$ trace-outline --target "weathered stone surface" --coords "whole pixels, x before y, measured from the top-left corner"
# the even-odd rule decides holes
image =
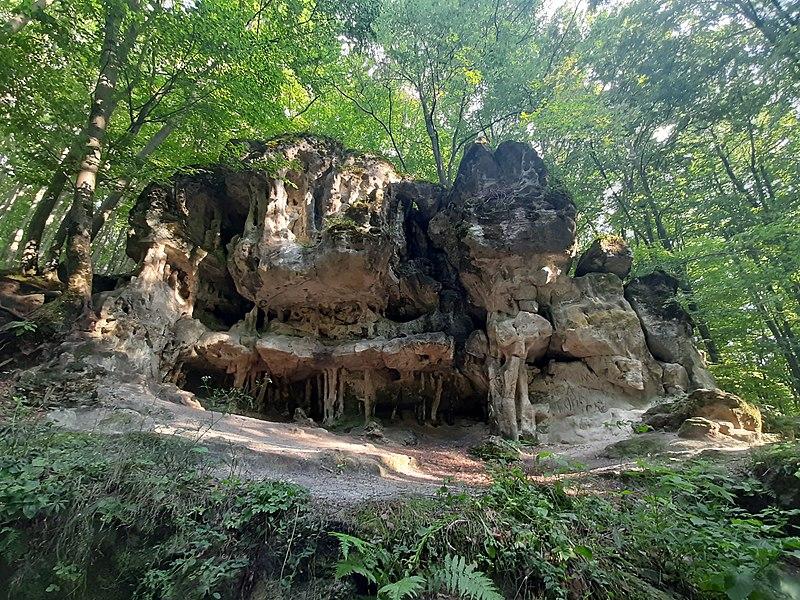
[[[674,289],[638,280],[623,290],[624,252],[601,247],[603,255],[585,255],[580,277],[568,277],[575,244],[575,205],[530,145],[507,141],[493,151],[480,143],[467,149],[452,190],[404,179],[383,159],[348,151],[329,139],[287,135],[267,142],[233,141],[225,164],[211,165],[146,188],[132,209],[128,254],[138,263],[132,278],[96,295],[97,325],[80,362],[108,377],[101,397],[113,397],[114,382],[122,378],[189,406],[210,386],[233,387],[251,396],[257,412],[330,425],[348,413],[361,415],[365,422],[413,415],[421,422],[451,421],[454,414],[487,415],[496,432],[508,438],[549,436],[554,441],[580,440],[579,427],[601,432],[603,415],[623,414],[668,393],[701,386],[707,373],[692,343],[688,317],[661,311]]]
[[[720,436],[720,427],[718,423],[703,417],[691,417],[683,422],[679,428],[677,433],[680,438],[699,440],[704,439],[712,439]]]
[[[684,393],[689,389],[689,380],[687,371],[682,365],[675,363],[661,363],[663,373],[662,380],[665,392],[670,395],[674,395]]]
[[[580,277],[589,273],[612,273],[623,279],[627,277],[632,268],[633,256],[631,251],[623,239],[617,236],[598,237],[581,256],[575,270],[575,276]]]
[[[660,361],[681,364],[687,371],[690,389],[705,388],[716,388],[715,383],[693,341],[693,332],[691,318],[677,301],[678,281],[661,271],[632,281],[625,288],[625,296],[637,314],[642,324],[650,351],[654,357]]]
[[[678,430],[688,420],[698,418],[713,421],[716,425],[715,432],[744,441],[751,441],[757,438],[762,430],[762,419],[759,409],[733,394],[715,388],[694,390],[691,394],[673,401],[654,406],[643,415],[643,422],[658,429]]]
[[[550,345],[550,354],[555,357],[581,360],[597,379],[616,388],[615,393],[627,402],[642,403],[663,393],[662,369],[649,353],[641,326],[636,314],[625,299],[620,279],[612,274],[591,273],[576,279],[564,279],[550,290],[549,308],[554,330]]]
[[[741,429],[760,433],[762,429],[762,419],[760,411],[757,407],[745,401],[733,394],[717,389],[699,389],[692,392],[688,397],[688,401],[692,406],[693,415],[704,417],[717,421],[731,423],[734,429]]]
[[[520,300],[537,300],[537,286],[546,285],[568,269],[574,250],[576,208],[571,197],[558,183],[551,180],[541,159],[530,145],[514,142],[504,142],[494,151],[482,144],[475,144],[466,151],[445,208],[431,220],[429,231],[434,243],[445,250],[449,259],[458,269],[461,281],[475,304],[488,310],[514,314]]]

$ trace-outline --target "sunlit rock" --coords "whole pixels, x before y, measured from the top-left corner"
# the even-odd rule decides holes
[[[348,417],[371,423],[412,417],[431,424],[452,423],[456,416],[488,418],[496,433],[509,438],[576,440],[584,424],[596,435],[605,417],[644,407],[665,394],[710,385],[684,313],[664,313],[658,306],[674,288],[637,279],[623,291],[624,256],[594,257],[582,277],[567,276],[575,252],[576,208],[570,196],[530,145],[507,141],[494,150],[480,143],[467,149],[452,190],[403,178],[386,160],[346,150],[332,140],[306,136],[287,136],[266,142],[232,141],[224,163],[177,173],[170,182],[147,185],[132,210],[128,254],[138,263],[131,279],[96,296],[95,360],[107,375],[108,397],[120,375],[189,406],[194,392],[202,401],[209,388],[231,388],[251,399],[254,414],[331,425]]]

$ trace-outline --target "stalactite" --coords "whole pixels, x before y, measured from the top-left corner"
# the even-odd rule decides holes
[[[425,373],[421,371],[420,376],[421,383],[420,392],[417,396],[418,400],[418,406],[417,419],[420,424],[424,424],[427,418],[427,398],[424,387],[424,379]],[[415,374],[412,374],[412,380],[416,379]]]
[[[248,374],[248,370],[238,363],[234,363],[228,367],[228,372],[233,374],[234,377],[233,382],[233,387],[237,389],[243,389],[245,385],[246,379]]]
[[[269,388],[270,380],[269,376],[265,372],[261,384],[260,383],[258,394],[256,398],[256,407],[258,411],[264,413],[266,408],[265,401],[266,394]]]
[[[346,371],[342,369],[341,373],[339,374],[338,381],[338,388],[336,405],[335,414],[335,419],[338,420],[341,418],[344,412],[344,396],[345,386],[346,376],[345,378]]]
[[[374,410],[374,397],[375,391],[374,384],[370,370],[365,370],[364,373],[364,399],[363,397],[365,423],[367,423],[373,418]]]
[[[438,413],[441,401],[443,384],[442,375],[437,373],[433,375],[434,387],[434,393],[431,408],[431,421],[434,425],[438,423]]]
[[[289,390],[289,382],[285,380],[281,382],[280,397],[281,403],[284,410],[288,409],[289,399],[290,395]]]
[[[317,390],[317,412],[320,416],[324,414],[323,400],[324,401],[324,374],[320,374],[316,376]]]
[[[336,417],[335,409],[336,409],[335,403],[337,398],[338,380],[339,368],[329,368],[324,370],[324,376],[325,382],[324,391],[325,393],[323,401],[323,424],[329,424],[333,423]]]
[[[536,435],[536,431],[535,410],[529,399],[528,382],[528,368],[524,360],[520,360],[519,371],[516,389],[516,410],[520,435],[525,436],[532,437]]]

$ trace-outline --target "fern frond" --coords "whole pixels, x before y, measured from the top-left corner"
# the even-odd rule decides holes
[[[424,588],[426,581],[424,577],[417,575],[413,575],[402,579],[394,583],[388,584],[378,590],[378,598],[389,600],[402,600],[406,598],[416,598]]]
[[[337,563],[335,573],[336,578],[339,579],[355,574],[361,575],[371,583],[377,583],[376,575],[370,567],[366,565],[359,553],[353,553],[347,558]]]
[[[465,557],[447,555],[441,566],[431,569],[428,589],[432,592],[445,592],[456,595],[466,600],[504,600],[494,583],[490,578],[476,568],[476,563],[467,564]]]

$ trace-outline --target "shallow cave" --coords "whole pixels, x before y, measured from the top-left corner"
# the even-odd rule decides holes
[[[253,302],[242,296],[236,291],[235,285],[230,275],[226,273],[223,281],[202,281],[195,303],[193,316],[200,321],[210,329],[216,331],[224,331],[241,321],[252,311],[255,306]]]
[[[180,372],[179,383],[181,388],[194,394],[201,399],[205,399],[209,397],[211,389],[224,389],[230,387],[233,382],[232,376],[224,371],[215,369],[208,365],[201,366],[197,365],[184,365]]]

